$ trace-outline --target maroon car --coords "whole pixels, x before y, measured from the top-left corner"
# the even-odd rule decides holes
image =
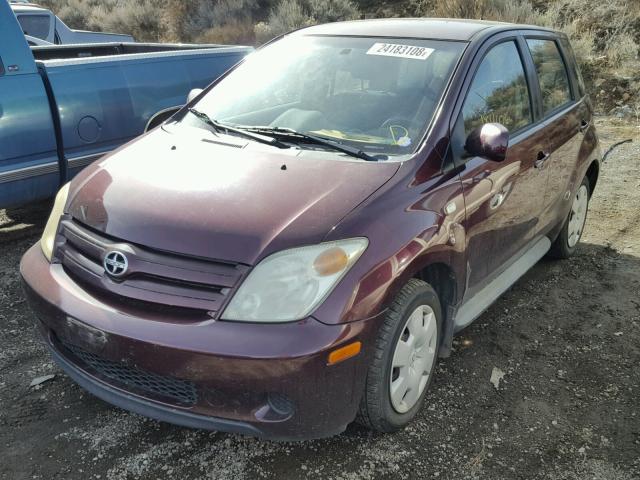
[[[26,294],[37,316],[40,330],[57,363],[79,384],[105,401],[150,417],[182,425],[282,439],[316,438],[337,434],[355,419],[376,430],[390,432],[406,425],[420,411],[438,356],[448,356],[454,334],[468,325],[546,253],[563,259],[573,254],[583,231],[589,199],[597,182],[600,154],[589,101],[566,35],[536,27],[469,21],[415,19],[348,22],[307,28],[284,36],[251,55],[163,124],[91,166],[60,191],[41,242],[26,253],[21,265]]]

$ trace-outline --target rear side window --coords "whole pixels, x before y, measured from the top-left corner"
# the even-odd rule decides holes
[[[41,39],[46,40],[50,31],[50,17],[47,15],[18,15],[18,20],[24,33],[31,36]]]
[[[532,55],[538,77],[541,90],[544,113],[546,114],[571,101],[571,94],[568,77],[565,64],[559,51],[556,42],[552,40],[528,39],[526,40]]]
[[[501,123],[512,132],[532,123],[532,118],[530,96],[524,70],[519,52],[513,40],[494,46],[485,56],[475,75],[463,107],[463,113],[464,125],[466,134],[485,123]]]
[[[578,90],[578,94],[581,99],[586,93],[585,83],[580,70],[578,64],[575,54],[567,38],[563,38],[560,40],[562,47],[563,51],[568,58],[569,63],[571,64],[570,68],[573,72],[577,81]]]

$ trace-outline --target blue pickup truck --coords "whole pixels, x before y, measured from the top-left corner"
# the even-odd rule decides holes
[[[165,119],[173,108],[184,104],[189,90],[204,87],[252,51],[252,47],[209,45],[205,46],[128,43],[30,47],[8,2],[0,0],[0,208],[20,205],[52,196],[61,185],[94,160],[141,134],[156,119]]]

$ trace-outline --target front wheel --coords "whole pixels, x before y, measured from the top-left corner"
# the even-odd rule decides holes
[[[429,284],[416,279],[411,279],[398,294],[390,307],[378,334],[373,361],[368,370],[364,395],[362,399],[358,419],[359,423],[376,431],[391,432],[404,427],[413,419],[422,406],[426,392],[431,381],[437,358],[442,320],[441,307],[437,294]]]
[[[573,255],[582,236],[587,216],[590,193],[590,185],[587,177],[585,176],[573,199],[571,210],[564,224],[560,233],[549,251],[549,256],[554,258],[565,259]]]

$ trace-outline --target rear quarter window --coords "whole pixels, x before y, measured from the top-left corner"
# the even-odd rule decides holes
[[[571,70],[577,82],[578,98],[582,98],[586,93],[585,83],[578,64],[575,54],[571,45],[567,38],[561,38],[560,42],[565,56],[568,60],[570,72]]]
[[[556,43],[554,40],[539,39],[527,39],[527,43],[532,55],[541,90],[544,114],[547,114],[568,103],[572,100],[568,74],[566,68],[564,61]]]
[[[47,39],[50,31],[50,17],[47,15],[18,15],[18,20],[24,33],[37,38],[45,40]]]

